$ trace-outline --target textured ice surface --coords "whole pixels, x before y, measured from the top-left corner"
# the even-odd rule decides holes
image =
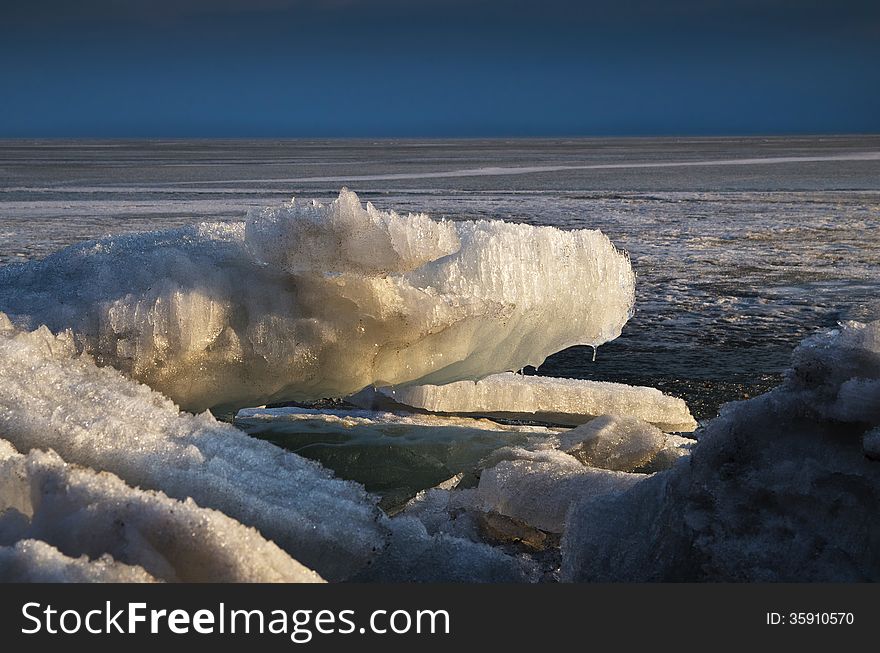
[[[142,385],[127,379],[113,368],[99,368],[86,356],[77,356],[70,334],[53,335],[45,327],[32,332],[16,331],[0,313],[0,433],[22,451],[53,448],[67,462],[115,473],[130,485],[159,490],[176,499],[193,498],[201,507],[214,508],[261,532],[306,565],[331,579],[346,577],[368,562],[385,544],[386,529],[375,522],[380,511],[359,485],[338,480],[317,464],[246,435],[233,427],[216,422],[209,414],[195,415],[181,413],[171,401]]]
[[[523,458],[503,461],[481,473],[477,496],[483,509],[517,519],[543,531],[562,533],[565,529],[566,516],[572,503],[585,498],[620,493],[647,477],[640,475],[585,467],[573,457],[558,451],[547,451],[535,456],[523,451]]]
[[[697,444],[696,440],[670,434],[665,434],[666,440],[664,447],[654,455],[650,461],[639,469],[640,472],[650,473],[667,470],[677,463],[683,458],[689,457]]]
[[[144,570],[153,577],[169,581],[200,582],[320,582],[321,578],[258,533],[217,511],[198,507],[192,500],[176,501],[159,492],[131,488],[114,475],[66,464],[56,453],[35,450],[26,455],[14,454],[5,446],[0,453],[0,546],[28,540],[40,540],[75,558],[85,555],[100,562],[91,565],[83,561],[68,565],[86,574],[93,566],[97,576],[121,571],[101,557],[109,554],[115,561]],[[26,563],[29,558],[51,558],[44,548],[22,547],[14,557]],[[134,575],[137,570],[130,567],[127,573]]]
[[[142,568],[117,562],[109,554],[93,560],[84,555],[76,558],[67,556],[50,545],[38,540],[20,540],[13,546],[0,546],[0,582],[70,582],[74,583],[89,582],[111,582],[120,583],[153,582],[157,580]]]
[[[422,522],[406,514],[387,521],[391,532],[390,544],[377,560],[367,567],[356,577],[355,581],[406,582],[526,582],[536,579],[537,572],[530,561],[518,559],[482,543],[460,538],[443,532],[429,534]]]
[[[628,259],[598,230],[569,231],[495,221],[435,222],[422,215],[402,216],[362,207],[356,195],[345,190],[330,205],[294,202],[280,208],[251,213],[246,224],[208,223],[166,232],[116,237],[71,247],[43,260],[0,269],[0,307],[17,325],[32,329],[44,324],[56,332],[70,327],[77,348],[162,392],[187,410],[251,406],[273,401],[345,396],[370,385],[451,382],[539,364],[552,353],[576,344],[598,345],[616,337],[633,310],[634,276]]]
[[[632,471],[650,462],[666,445],[666,435],[654,426],[634,417],[622,417],[606,415],[596,418],[563,434],[560,439],[560,449],[573,456],[586,465],[620,471]]]
[[[434,221],[424,214],[399,215],[395,212],[381,212],[368,203],[364,209],[354,193],[343,191],[338,200],[326,206],[316,202],[291,204],[283,207],[272,207],[254,213],[247,223],[246,234],[251,251],[262,261],[287,273],[314,272],[320,274],[330,271],[338,273],[352,272],[362,275],[380,275],[407,272],[460,250],[461,243],[454,224],[448,221]]]
[[[563,542],[563,577],[570,580],[665,581],[880,581],[880,521],[877,510],[880,499],[880,464],[866,455],[875,441],[877,431],[865,431],[878,423],[871,406],[860,403],[880,375],[880,321],[865,325],[850,323],[806,340],[793,354],[792,367],[783,386],[754,399],[728,405],[720,417],[707,424],[689,462],[647,479],[623,495],[585,500],[572,508]]]
[[[580,424],[600,415],[611,414],[632,416],[671,431],[693,431],[697,426],[683,399],[663,395],[658,389],[613,383],[522,375],[506,373],[493,375],[476,382],[464,381],[442,385],[426,385],[383,389],[382,392],[405,405],[436,412],[483,414],[526,419],[541,419],[562,424]]]
[[[476,488],[456,489],[447,489],[438,487],[424,490],[411,499],[400,515],[413,517],[422,522],[429,534],[443,533],[479,542],[478,526],[473,514],[481,509],[478,502]]]

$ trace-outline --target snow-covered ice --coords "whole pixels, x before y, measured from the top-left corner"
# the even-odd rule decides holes
[[[114,473],[130,485],[157,490],[177,499],[192,498],[200,507],[213,508],[261,532],[306,565],[330,579],[345,578],[365,564],[386,544],[387,529],[378,524],[376,502],[358,485],[336,479],[320,465],[253,438],[228,425],[217,422],[210,414],[194,415],[181,412],[170,400],[110,368],[97,368],[88,355],[77,355],[71,334],[53,335],[44,327],[31,332],[18,331],[0,313],[0,433],[23,453],[36,449],[53,449],[67,462]]]
[[[184,414],[167,398],[107,367],[98,368],[87,354],[77,354],[70,333],[54,335],[44,327],[31,332],[18,330],[0,313],[0,434],[0,457],[17,470],[0,472],[0,497],[11,509],[0,518],[0,546],[13,547],[18,540],[37,539],[59,549],[63,556],[77,558],[85,552],[92,560],[110,552],[117,562],[139,565],[158,579],[220,580],[320,579],[309,568],[330,579],[413,580],[529,580],[530,566],[486,545],[444,533],[430,533],[409,517],[390,519],[376,507],[376,499],[357,484],[336,479],[321,466],[214,420],[209,414]],[[26,578],[31,573],[28,559],[48,560],[47,555],[8,551]],[[89,572],[82,564],[56,560],[71,575]],[[111,528],[117,516],[130,527],[121,534]],[[31,506],[32,496],[41,496],[38,508]],[[486,428],[485,433],[511,434]],[[450,420],[477,424],[479,420]],[[105,572],[95,568],[95,579]],[[51,493],[60,486],[68,491]]]
[[[849,323],[805,340],[795,352],[785,383],[769,393],[747,401],[730,404],[703,431],[689,461],[643,481],[624,494],[583,500],[572,508],[563,540],[563,577],[568,580],[597,581],[875,581],[880,579],[880,524],[876,516],[880,493],[880,464],[870,458],[879,420],[871,405],[862,403],[880,376],[880,321],[867,324]]]
[[[434,412],[474,414],[524,419],[536,419],[554,423],[574,425],[581,424],[601,415],[611,414],[635,417],[669,431],[687,432],[696,429],[696,423],[683,399],[665,395],[655,388],[631,386],[625,384],[501,373],[484,378],[476,382],[464,381],[442,385],[423,385],[381,389],[382,393],[405,405]]]
[[[473,541],[443,532],[430,534],[420,520],[407,515],[402,515],[388,520],[391,536],[389,545],[378,559],[362,571],[354,580],[360,582],[528,582],[536,580],[538,572],[532,562],[509,555],[482,542]]]
[[[666,435],[656,427],[635,417],[620,417],[612,415],[604,415],[596,418],[563,434],[560,439],[560,449],[573,456],[588,466],[620,471],[632,471],[650,462],[667,444]]]
[[[13,547],[4,555],[24,573],[48,562],[43,574],[55,568],[60,575],[95,574],[94,581],[117,575],[129,580],[157,579],[190,582],[320,582],[322,577],[305,567],[254,530],[217,511],[198,507],[191,499],[176,501],[159,492],[131,488],[113,474],[66,464],[55,452],[33,451],[26,455],[13,453],[9,444],[0,440],[0,546]],[[57,554],[44,546],[26,544],[30,540],[37,540],[57,549]],[[77,560],[63,561],[61,554]],[[123,568],[113,562],[129,566]]]
[[[516,460],[504,460],[492,467],[482,471],[477,492],[477,498],[483,509],[517,519],[543,531],[562,533],[565,529],[566,516],[572,503],[585,498],[620,493],[643,480],[646,476],[586,467],[573,457],[559,451],[544,451],[536,455],[523,451]]]
[[[73,583],[92,582],[107,582],[116,583],[157,582],[157,580],[142,568],[118,562],[108,555],[95,559],[90,559],[85,555],[74,557],[67,556],[50,545],[38,540],[20,540],[13,546],[0,546],[0,582],[41,582],[50,583],[69,582]]]
[[[411,499],[402,512],[403,516],[413,517],[422,522],[428,533],[434,534],[441,533],[455,536],[474,541],[480,541],[477,523],[475,519],[475,512],[482,510],[478,502],[475,488],[460,489],[436,487],[424,490]]]
[[[344,190],[332,204],[292,202],[282,207],[252,212],[246,223],[205,223],[172,231],[115,237],[74,246],[39,261],[0,268],[0,307],[18,327],[32,329],[45,324],[56,333],[71,328],[76,348],[165,394],[186,410],[229,409],[276,401],[342,397],[370,385],[445,383],[541,364],[548,355],[576,344],[598,345],[618,336],[634,307],[634,276],[628,259],[599,230],[563,230],[496,221],[438,222],[418,213],[404,216],[363,207],[355,194]]]

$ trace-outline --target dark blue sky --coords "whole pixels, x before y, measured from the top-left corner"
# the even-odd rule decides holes
[[[556,0],[139,0],[29,0],[0,8],[0,137],[103,136],[111,137],[334,136],[506,136],[880,132],[880,2],[845,0],[631,0],[566,2]]]

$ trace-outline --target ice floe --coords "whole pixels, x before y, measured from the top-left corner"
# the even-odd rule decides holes
[[[484,378],[476,382],[463,381],[441,385],[423,385],[380,389],[382,393],[405,405],[433,412],[470,414],[523,419],[534,419],[553,423],[575,425],[584,423],[598,416],[610,414],[635,417],[669,431],[689,432],[697,426],[684,400],[666,395],[654,388],[633,386],[615,383],[501,373]]]
[[[263,409],[244,409],[236,416],[235,425],[252,435],[269,441],[313,459],[334,470],[344,477],[358,480],[369,490],[381,493],[382,507],[393,511],[420,490],[434,486],[454,475],[475,471],[483,458],[499,448],[509,446],[534,446],[557,439],[557,430],[538,426],[504,425],[485,419],[474,419],[423,414],[397,414],[383,411],[310,409],[286,407]]]
[[[869,398],[880,373],[880,321],[867,324],[850,323],[805,340],[795,351],[786,381],[773,391],[750,400],[726,405],[721,415],[705,427],[689,461],[639,483],[625,494],[580,500],[570,511],[563,541],[563,579],[579,581],[875,581],[880,579],[880,524],[876,516],[880,493],[880,464],[870,456],[876,445],[878,417]]]
[[[251,213],[246,223],[208,223],[166,232],[120,236],[73,246],[39,261],[0,268],[0,308],[20,327],[32,330],[43,324],[56,333],[70,328],[76,348],[146,384],[193,412],[217,406],[225,410],[276,401],[342,397],[372,385],[446,383],[539,364],[550,354],[576,344],[598,345],[618,336],[634,307],[634,276],[628,259],[598,230],[569,231],[496,221],[436,222],[424,216],[380,212],[344,189],[336,200],[326,205],[293,201],[282,207]]]

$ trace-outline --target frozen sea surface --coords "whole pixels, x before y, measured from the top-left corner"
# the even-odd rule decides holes
[[[0,262],[37,258],[75,242],[114,233],[165,228],[201,220],[240,219],[249,207],[276,203],[291,196],[329,198],[345,183],[381,208],[412,209],[454,219],[493,217],[573,228],[599,228],[630,253],[637,276],[637,313],[618,340],[602,348],[594,363],[591,351],[577,348],[553,356],[540,373],[653,385],[686,398],[698,418],[712,417],[721,402],[755,393],[775,384],[792,348],[804,335],[842,319],[868,320],[880,316],[876,299],[880,193],[880,137],[838,138],[518,141],[70,142],[3,142],[0,152]]]
[[[5,141],[0,144],[0,264],[38,258],[76,242],[119,232],[161,229],[206,220],[240,220],[249,207],[276,204],[291,197],[330,199],[345,184],[381,209],[414,210],[452,219],[497,218],[569,228],[599,228],[630,254],[637,276],[637,312],[617,340],[600,348],[595,363],[589,348],[573,348],[549,358],[539,373],[653,386],[685,398],[698,420],[712,417],[721,403],[759,392],[776,383],[794,345],[807,334],[845,319],[871,320],[880,317],[876,291],[880,280],[880,136],[860,137],[412,141]]]

